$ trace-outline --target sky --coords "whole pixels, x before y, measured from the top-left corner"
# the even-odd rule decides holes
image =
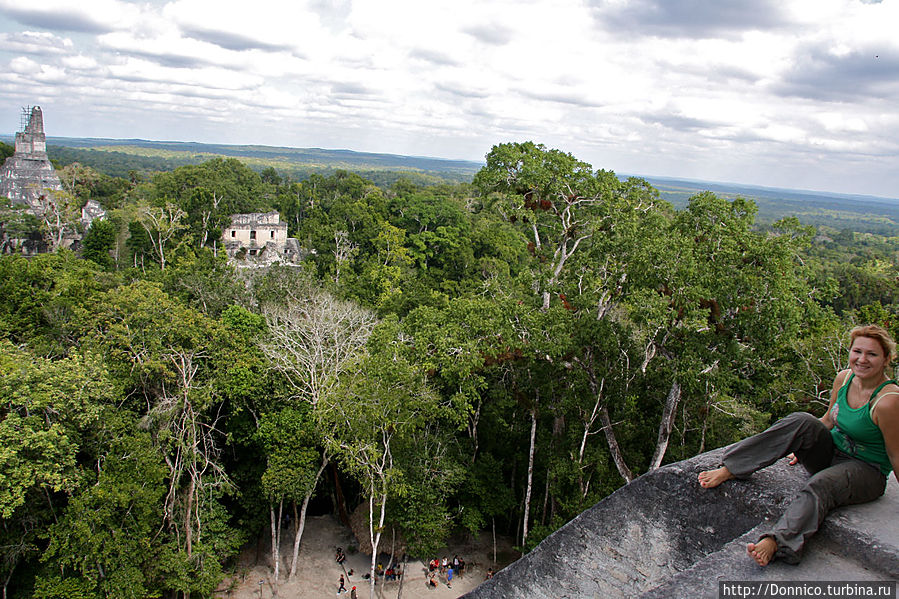
[[[19,130],[22,106],[41,105],[47,136],[161,140],[339,149],[481,161],[494,144],[529,140],[568,152],[599,169],[646,176],[662,176],[899,198],[899,0],[254,0],[250,1],[0,0],[0,133],[12,135]]]

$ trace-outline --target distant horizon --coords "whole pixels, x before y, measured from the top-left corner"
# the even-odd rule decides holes
[[[367,155],[424,160],[437,162],[456,163],[480,167],[486,163],[467,159],[441,157],[430,155],[412,155],[383,152],[360,151],[348,148],[329,148],[314,146],[271,145],[255,143],[216,143],[196,141],[170,140],[157,140],[138,137],[119,138],[105,137],[75,137],[46,135],[48,145],[52,145],[53,140],[80,140],[102,142],[115,142],[122,145],[126,142],[142,142],[150,144],[170,144],[174,145],[189,144],[214,147],[218,146],[235,148],[246,147],[297,150],[307,150],[348,153],[363,156]],[[872,194],[778,186],[670,175],[661,175],[613,171],[617,176],[641,178],[650,181],[654,180],[700,184],[708,184],[738,189],[752,189],[768,191],[783,191],[807,195],[821,195],[834,198],[884,200],[891,202],[899,202],[899,196],[891,196]],[[0,140],[10,140],[14,142],[15,135],[0,134]],[[60,146],[64,147],[80,147],[78,146]],[[592,165],[595,170],[597,165]]]

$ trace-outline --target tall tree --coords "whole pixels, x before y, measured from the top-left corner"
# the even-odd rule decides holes
[[[113,249],[116,239],[116,231],[114,225],[110,222],[104,219],[95,219],[91,224],[85,233],[82,243],[83,247],[82,254],[84,258],[91,260],[107,269],[113,266],[113,261],[109,251]]]
[[[340,377],[352,367],[363,349],[376,323],[376,318],[372,313],[350,302],[339,300],[323,290],[307,285],[289,291],[284,304],[266,303],[263,308],[267,323],[267,333],[260,341],[260,347],[275,368],[283,374],[295,392],[294,403],[306,407],[312,418],[319,420],[320,403],[337,385]],[[298,551],[304,528],[307,507],[322,473],[330,458],[331,446],[322,443],[323,449],[319,457],[320,467],[311,469],[315,474],[310,481],[293,483],[302,487],[303,496],[294,541],[294,551],[289,577],[295,576]],[[270,465],[271,476],[280,479],[280,473],[289,464],[279,457],[276,444],[271,446]],[[295,487],[286,490],[282,485],[272,497],[288,497],[296,501]],[[275,501],[271,506],[273,537],[279,529],[280,521],[274,518]],[[308,465],[289,467],[307,469]],[[290,413],[306,413],[302,410]]]
[[[525,142],[496,145],[487,155],[487,165],[476,174],[474,182],[484,195],[497,194],[496,208],[509,219],[519,221],[530,231],[529,249],[539,259],[538,282],[544,311],[549,308],[551,295],[555,292],[563,270],[582,244],[595,234],[591,220],[607,199],[607,195],[618,187],[618,182],[613,173],[601,171],[594,173],[590,165],[558,150],[548,150],[541,144]]]
[[[154,254],[159,262],[161,270],[165,270],[166,260],[166,247],[186,225],[181,222],[187,214],[173,203],[168,203],[161,207],[148,207],[142,210],[140,222],[150,240]]]
[[[439,398],[428,385],[425,376],[405,360],[404,340],[394,319],[382,324],[369,343],[369,351],[353,370],[344,374],[338,388],[324,396],[319,412],[327,444],[342,463],[361,483],[368,499],[369,537],[372,548],[370,568],[370,598],[375,596],[375,570],[381,537],[384,530],[390,497],[405,494],[404,464],[397,458],[396,447],[416,432],[425,429],[430,418],[439,411]]]

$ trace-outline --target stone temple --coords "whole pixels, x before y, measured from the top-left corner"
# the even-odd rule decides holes
[[[11,251],[20,251],[26,254],[42,252],[57,246],[76,249],[84,231],[88,229],[93,220],[105,218],[106,212],[97,200],[90,199],[81,208],[81,220],[59,222],[61,195],[63,188],[61,181],[48,157],[41,107],[23,108],[23,130],[16,134],[14,155],[7,158],[0,169],[0,196],[22,211],[61,229],[60,237],[52,244],[37,229],[24,234],[20,231],[13,233],[4,230],[4,223],[0,221],[0,253]]]
[[[11,200],[13,204],[25,205],[30,212],[39,216],[45,212],[49,194],[55,191],[62,191],[61,182],[49,160],[46,150],[46,137],[44,131],[41,107],[34,106],[31,110],[23,131],[17,133],[15,140],[15,154],[7,159],[0,170],[0,195]]]

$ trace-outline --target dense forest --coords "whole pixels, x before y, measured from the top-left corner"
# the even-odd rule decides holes
[[[372,546],[400,532],[414,556],[430,556],[453,531],[494,529],[512,536],[523,551],[618,487],[653,468],[731,442],[795,409],[821,412],[834,372],[845,360],[848,327],[873,322],[899,333],[899,238],[805,225],[794,217],[759,225],[753,201],[698,192],[676,209],[643,179],[621,180],[564,152],[528,142],[495,145],[472,181],[424,184],[401,177],[383,185],[346,170],[294,179],[268,166],[259,173],[235,158],[217,158],[163,172],[117,177],[74,162],[60,167],[62,227],[78,228],[73,214],[89,199],[100,201],[109,215],[89,228],[77,253],[62,249],[29,258],[11,252],[0,257],[0,548],[3,597],[209,597],[232,569],[240,548],[258,539],[294,535],[294,550],[279,578],[293,577],[306,514],[367,511]],[[307,253],[302,263],[254,268],[229,263],[221,250],[221,232],[230,214],[277,210]],[[7,231],[37,227],[49,238],[58,232],[7,205],[0,216]],[[285,512],[297,525],[283,526]]]

